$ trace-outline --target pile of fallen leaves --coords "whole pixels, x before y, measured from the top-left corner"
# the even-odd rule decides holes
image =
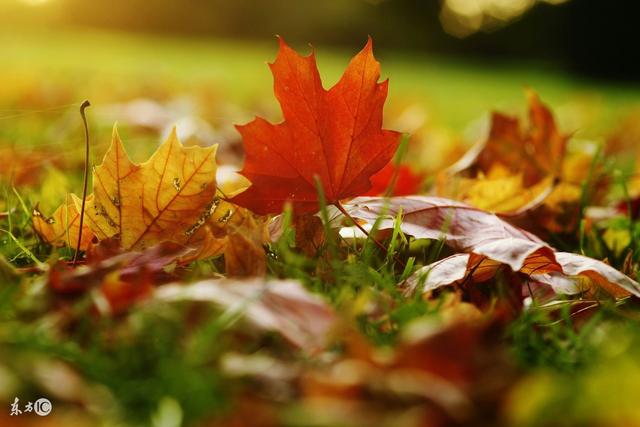
[[[524,126],[518,118],[494,112],[486,132],[460,159],[432,174],[409,165],[404,156],[417,142],[411,136],[383,128],[383,111],[389,80],[380,83],[380,66],[373,56],[371,41],[352,59],[339,81],[329,91],[323,87],[313,54],[301,57],[281,39],[278,56],[270,66],[284,120],[274,125],[261,117],[237,128],[243,142],[244,166],[238,174],[217,174],[216,146],[184,146],[174,130],[145,163],[131,161],[116,128],[102,162],[93,168],[86,199],[71,193],[51,215],[34,206],[32,216],[33,231],[50,250],[45,262],[29,251],[33,264],[1,267],[7,283],[24,285],[11,301],[36,298],[36,306],[17,311],[16,318],[39,318],[60,342],[75,340],[74,347],[51,352],[62,381],[73,384],[60,391],[46,377],[29,379],[35,389],[47,391],[57,404],[89,418],[111,416],[130,421],[125,408],[136,403],[119,401],[118,388],[102,370],[98,374],[80,354],[95,351],[114,354],[114,345],[135,345],[140,315],[181,307],[187,343],[192,330],[221,346],[188,347],[187,367],[215,374],[208,386],[186,391],[182,398],[154,388],[152,406],[139,414],[142,420],[171,419],[172,414],[209,425],[380,425],[429,426],[534,424],[526,406],[514,400],[523,394],[522,368],[509,346],[542,326],[532,321],[528,332],[512,337],[513,330],[529,316],[541,316],[551,324],[571,322],[568,328],[577,335],[607,310],[633,312],[640,290],[636,247],[637,185],[631,177],[620,193],[600,150],[571,142],[571,135],[560,131],[549,108],[528,90],[529,120]],[[184,396],[213,393],[226,405],[187,408]],[[23,183],[38,179],[37,170],[24,169],[14,176]],[[622,152],[623,133],[604,152]],[[25,346],[26,339],[6,338],[9,348]],[[623,425],[607,418],[581,425]],[[640,418],[632,410],[623,417],[638,425]],[[26,336],[37,337],[38,329],[25,331]],[[541,425],[557,425],[555,420],[541,420]],[[0,222],[14,214],[7,209]],[[545,406],[537,395],[533,404]]]

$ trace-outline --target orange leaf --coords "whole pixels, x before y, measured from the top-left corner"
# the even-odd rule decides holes
[[[139,251],[161,242],[174,242],[194,249],[179,261],[184,262],[219,255],[224,251],[227,240],[219,230],[235,212],[226,208],[232,206],[216,197],[216,147],[184,147],[178,139],[175,128],[146,163],[136,164],[130,160],[114,126],[111,144],[101,164],[93,170],[93,193],[87,197],[82,249],[86,249],[94,235],[100,241],[110,239],[118,240],[120,249]],[[81,207],[81,200],[71,194],[66,204],[59,208],[52,218],[45,218],[36,209],[33,219],[34,227],[40,236],[50,244],[74,246],[77,239],[77,221]]]
[[[521,133],[518,119],[498,113],[493,114],[490,134],[476,161],[478,167],[487,174],[495,163],[499,163],[514,173],[522,173],[524,186],[530,186],[549,175],[559,178],[568,138],[559,132],[551,112],[545,105],[541,103],[538,96],[532,91],[527,91],[529,102],[529,127],[525,132]]]
[[[261,214],[276,213],[281,211],[285,202],[290,201],[296,213],[313,213],[319,208],[315,177],[319,179],[329,204],[366,193],[371,187],[370,177],[385,166],[391,159],[399,143],[399,132],[382,129],[382,114],[388,88],[388,80],[378,84],[380,68],[372,53],[371,38],[362,51],[353,58],[338,83],[329,90],[323,88],[317,67],[314,53],[306,57],[300,56],[280,38],[280,50],[275,62],[270,65],[274,78],[274,90],[284,115],[284,122],[274,125],[258,117],[247,125],[237,127],[243,138],[246,157],[242,174],[252,182],[249,189],[233,198],[233,202]]]
[[[170,135],[146,163],[136,165],[130,161],[115,128],[112,143],[102,163],[94,172],[94,198],[87,211],[87,215],[91,228],[100,239],[117,237],[123,249],[142,249],[162,241],[172,241],[185,244],[211,214],[216,193],[216,168],[215,157],[216,147],[184,147],[179,141],[174,128]]]
[[[34,229],[45,242],[57,247],[67,246],[75,248],[78,240],[80,227],[80,219],[79,215],[80,207],[79,200],[73,195],[67,195],[66,203],[57,208],[51,217],[46,218],[39,210],[37,206],[34,209],[32,218]],[[80,247],[83,251],[86,249],[93,239],[93,235],[86,221],[83,224],[82,241]]]

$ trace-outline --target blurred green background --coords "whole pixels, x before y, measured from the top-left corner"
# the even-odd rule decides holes
[[[640,102],[637,38],[632,34],[639,6],[636,2],[568,0],[449,0],[437,1],[397,0],[336,0],[314,1],[272,0],[116,0],[104,1],[58,0],[3,0],[0,4],[0,57],[4,87],[1,101],[7,110],[62,107],[88,98],[98,105],[141,98],[163,100],[207,91],[237,107],[236,113],[216,111],[218,121],[244,120],[259,112],[277,118],[279,112],[270,94],[271,77],[263,62],[274,59],[276,48],[275,33],[305,52],[311,42],[317,49],[321,71],[327,85],[335,81],[350,56],[372,35],[377,55],[383,65],[383,75],[391,77],[391,93],[387,115],[393,118],[415,113],[410,107],[419,105],[421,121],[458,132],[491,109],[523,111],[522,87],[530,86],[557,109],[562,125],[584,137],[600,137]],[[413,131],[417,126],[415,119],[408,125],[393,122],[402,130]]]
[[[0,20],[6,25],[69,26],[98,27],[140,32],[264,40],[276,34],[280,34],[297,43],[330,44],[356,48],[367,35],[372,35],[380,47],[412,52],[419,56],[430,54],[461,55],[478,61],[489,62],[501,59],[513,59],[552,64],[579,74],[639,81],[640,77],[640,54],[637,48],[637,20],[640,13],[640,5],[636,2],[617,0],[336,0],[311,1],[289,0],[96,0],[3,0],[0,4]]]
[[[633,30],[640,3],[618,1],[552,0],[336,0],[314,1],[272,0],[93,0],[0,0],[0,80],[0,120],[12,125],[0,128],[0,143],[37,148],[51,147],[79,159],[83,158],[77,109],[84,98],[92,101],[94,163],[108,143],[111,127],[116,120],[139,160],[148,155],[167,128],[177,123],[181,138],[204,144],[218,143],[230,149],[219,152],[221,162],[240,164],[241,149],[233,124],[248,122],[256,114],[278,121],[281,112],[272,94],[272,78],[265,64],[276,56],[278,33],[301,52],[310,52],[309,44],[315,46],[323,82],[327,87],[336,81],[351,56],[364,45],[367,35],[373,36],[375,53],[382,64],[383,77],[390,77],[390,94],[385,111],[385,126],[409,132],[428,149],[420,167],[441,166],[455,157],[450,148],[472,144],[491,109],[522,115],[526,110],[523,88],[532,87],[553,109],[563,129],[579,138],[601,142],[640,109],[639,60]]]

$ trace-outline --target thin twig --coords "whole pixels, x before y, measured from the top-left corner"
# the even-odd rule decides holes
[[[80,114],[83,121],[85,133],[85,163],[83,183],[83,192],[80,216],[79,227],[78,240],[76,249],[73,260],[73,265],[75,265],[80,251],[83,227],[88,185],[89,163],[90,146],[89,143],[89,130],[85,112],[86,108],[90,106],[90,102],[86,100],[80,105]]]
[[[339,201],[334,204],[336,208],[352,222],[356,225],[357,228],[361,231],[381,249],[385,254],[389,255],[388,249],[380,242],[376,239],[354,219],[342,205]],[[406,267],[405,263],[401,260],[394,254],[392,255],[394,259],[403,269]]]

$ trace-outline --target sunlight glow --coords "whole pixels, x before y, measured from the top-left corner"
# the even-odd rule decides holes
[[[538,3],[546,3],[556,5],[563,3],[569,0],[444,0],[443,3],[440,18],[444,28],[447,32],[457,37],[465,37],[481,30],[491,30],[499,27],[523,14]]]
[[[21,0],[22,2],[32,6],[38,6],[46,3],[50,1],[51,0]]]

